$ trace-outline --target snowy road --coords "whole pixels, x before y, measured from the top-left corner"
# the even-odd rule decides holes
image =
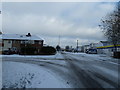
[[[68,88],[118,88],[119,86],[118,82],[119,83],[120,83],[118,79],[118,66],[119,68],[118,60],[115,59],[114,62],[112,59],[98,56],[99,55],[94,56],[96,55],[78,54],[64,53],[60,54],[60,53],[53,57],[52,58],[48,57],[46,58],[45,56],[41,57],[8,57],[3,57],[3,63],[4,61],[20,62],[29,64],[33,64],[38,66],[41,68],[39,69],[44,68],[49,72],[56,76],[57,76],[58,79],[61,80],[64,85]],[[4,66],[3,67],[4,69]]]
[[[82,86],[84,87],[91,88],[95,87],[93,88],[114,88],[119,86],[118,83],[118,68],[119,64],[117,62],[116,64],[114,63],[108,62],[107,60],[107,62],[99,60],[95,60],[99,58],[94,58],[94,59],[90,57],[88,59],[88,56],[76,55],[78,56],[71,54],[64,54],[62,55],[66,58],[65,59],[69,66],[72,73],[77,77],[78,77],[78,81],[81,83],[80,87]]]

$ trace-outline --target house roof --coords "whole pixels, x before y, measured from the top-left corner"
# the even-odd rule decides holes
[[[24,35],[16,34],[1,34],[0,37],[0,39],[4,39],[13,40],[44,40],[39,37],[40,36],[34,35],[28,36]]]

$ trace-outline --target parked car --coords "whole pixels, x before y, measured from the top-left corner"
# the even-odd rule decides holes
[[[9,50],[6,50],[2,51],[2,54],[5,55],[18,54],[20,52],[17,51]]]
[[[10,55],[11,52],[9,50],[5,50],[1,52],[3,53],[1,54],[6,55]]]
[[[85,53],[88,53],[89,49],[87,49],[86,48]]]
[[[97,49],[88,49],[87,48],[86,53],[91,54],[97,54]]]

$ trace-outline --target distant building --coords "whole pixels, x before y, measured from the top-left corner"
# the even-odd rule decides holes
[[[35,35],[31,35],[29,32],[27,35],[13,34],[0,34],[0,46],[1,50],[0,48],[0,53],[5,50],[7,50],[20,51],[22,47],[25,47],[27,45],[25,44],[30,44],[38,50],[37,52],[39,52],[43,45],[43,40],[39,37]]]
[[[82,51],[81,47],[82,49],[82,46],[78,46],[75,48],[73,48],[74,52],[81,52]]]
[[[2,40],[0,38],[0,54],[2,54]]]
[[[82,47],[81,45],[81,50],[82,52],[86,52],[86,50],[90,48],[90,45],[83,45]]]
[[[103,54],[107,54],[111,56],[112,55],[113,55],[114,50],[114,46],[111,42],[105,41],[101,41],[97,44],[96,45],[96,46],[98,53]],[[120,51],[120,45],[117,45],[117,51]]]
[[[97,43],[92,43],[88,45],[84,45],[81,47],[81,51],[84,52],[86,52],[87,49],[97,49],[97,53],[100,54],[105,54],[111,56],[112,56],[115,48],[113,44],[111,42],[105,41],[101,41]],[[120,52],[120,44],[118,44],[117,47],[117,51]]]
[[[2,54],[2,39],[0,38],[0,54]],[[2,32],[0,30],[0,35],[1,37]]]
[[[90,43],[90,48],[92,49],[96,49],[98,43]]]

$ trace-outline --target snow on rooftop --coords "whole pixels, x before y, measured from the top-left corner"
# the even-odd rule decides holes
[[[6,39],[19,40],[44,40],[39,37],[40,36],[34,35],[29,36],[18,34],[1,34],[0,37],[0,39]]]

